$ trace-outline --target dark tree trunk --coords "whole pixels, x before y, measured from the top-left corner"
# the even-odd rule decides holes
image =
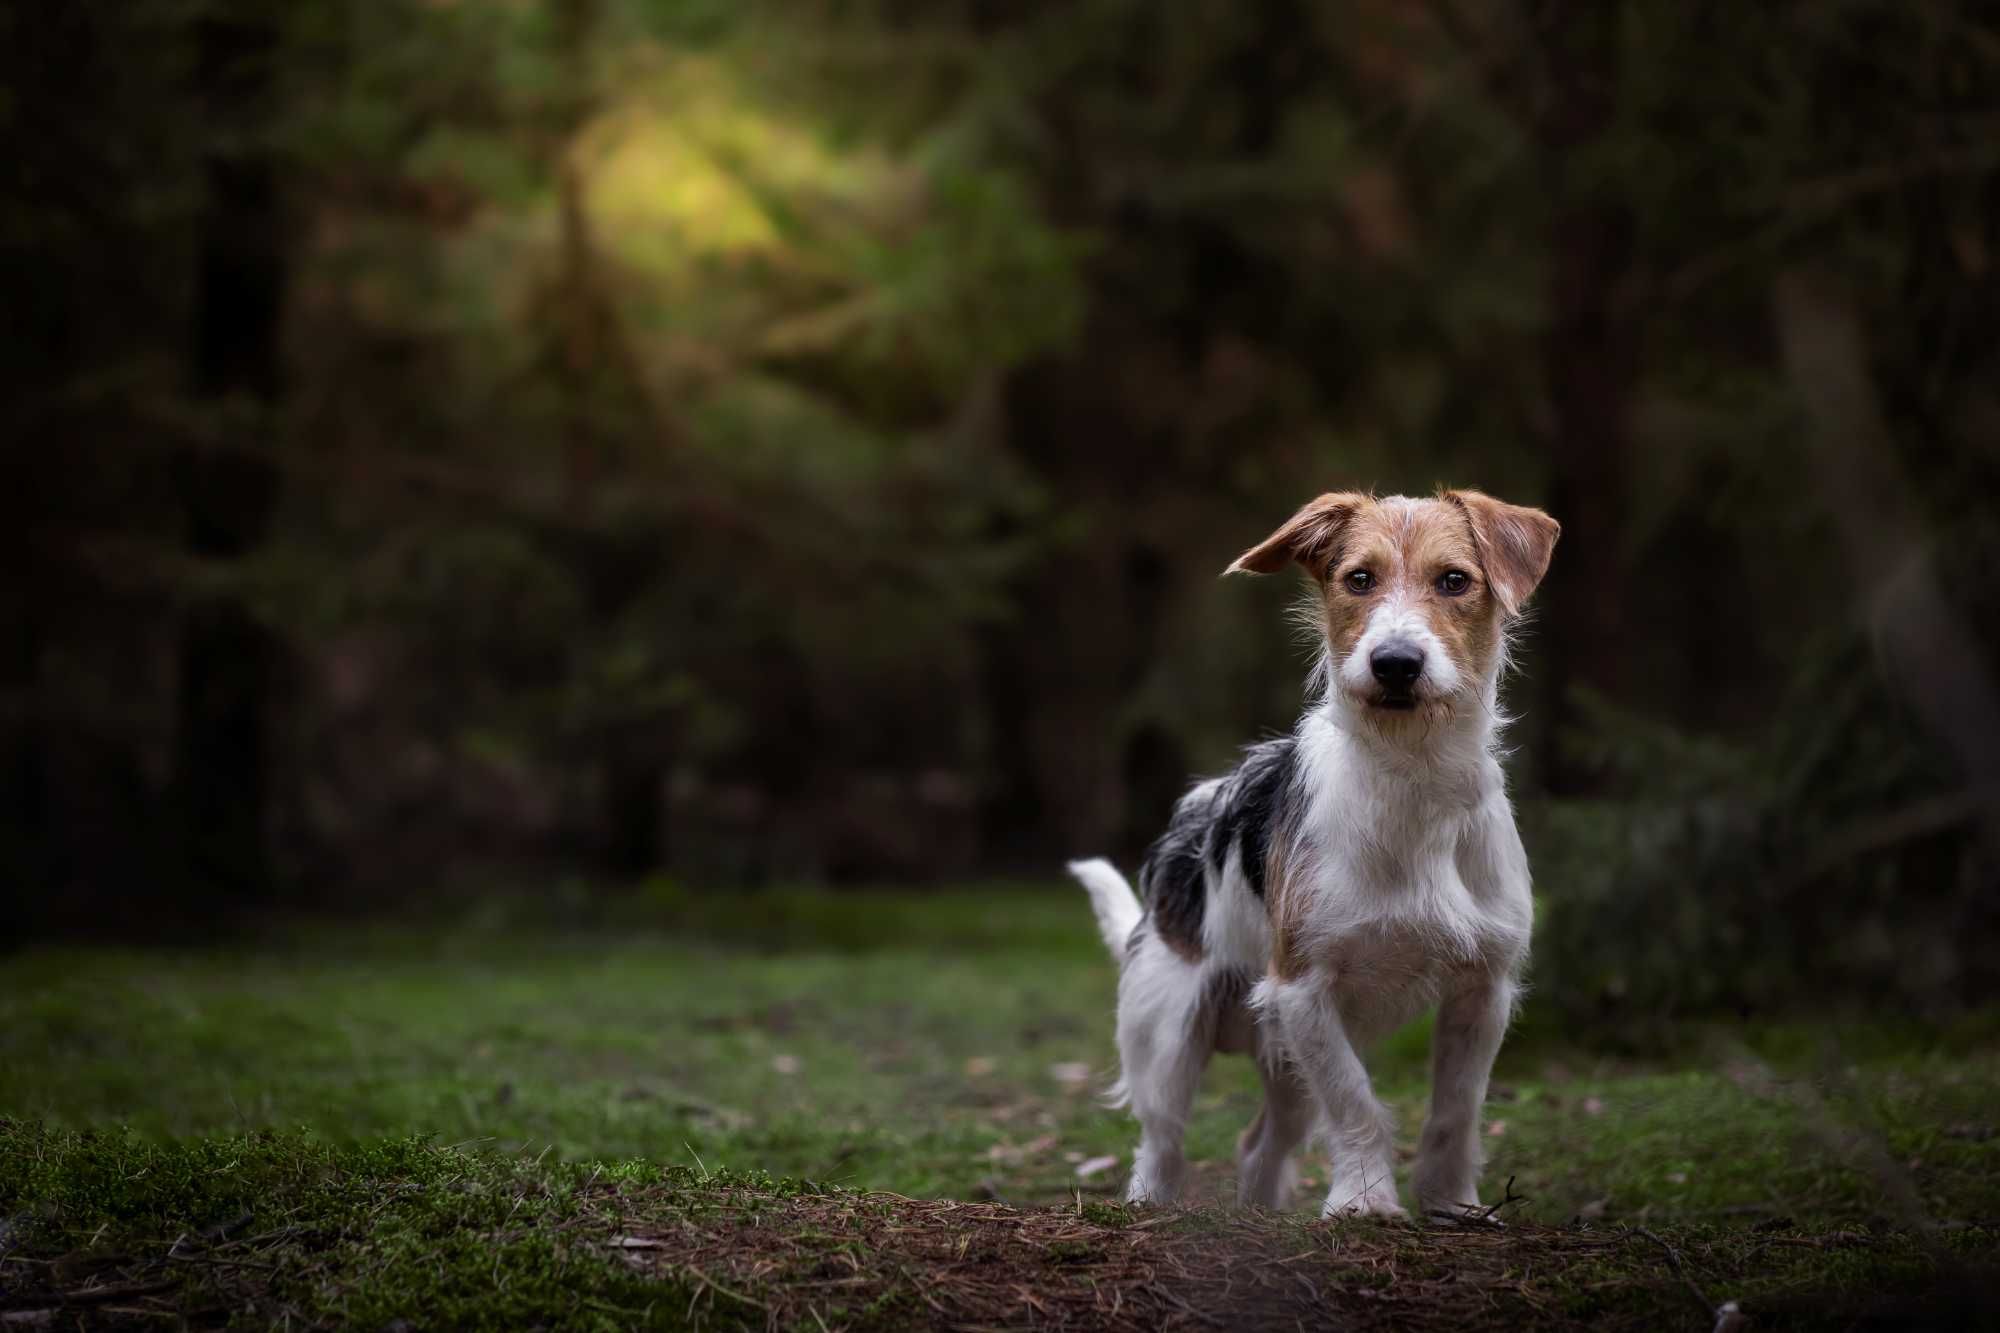
[[[650,545],[614,529],[599,509],[598,494],[618,438],[607,422],[638,423],[651,417],[592,234],[587,181],[573,146],[599,107],[589,58],[602,0],[560,0],[555,9],[555,43],[563,66],[564,94],[549,143],[551,172],[557,184],[561,262],[551,300],[551,366],[560,399],[566,513],[582,537],[576,558],[594,616],[606,625],[629,613],[648,587]],[[615,883],[628,883],[660,867],[665,855],[664,803],[669,753],[659,726],[618,722],[592,736],[597,776],[599,829],[594,854],[597,870]]]
[[[1613,127],[1618,80],[1620,5],[1578,0],[1544,5],[1537,28],[1548,89],[1536,127],[1555,210],[1549,236],[1549,324],[1544,340],[1545,373],[1552,420],[1550,435],[1551,510],[1564,525],[1563,540],[1543,594],[1542,632],[1547,638],[1548,739],[1544,770],[1552,791],[1586,790],[1596,778],[1569,761],[1559,744],[1577,687],[1616,696],[1628,668],[1624,633],[1627,553],[1624,547],[1631,400],[1638,368],[1638,333],[1620,299],[1631,290],[1636,262],[1634,221],[1622,201],[1594,196],[1571,166]]]
[[[632,882],[660,868],[664,853],[663,807],[665,787],[663,750],[643,743],[628,747],[616,744],[604,764],[603,810],[606,824],[602,868],[618,882]]]
[[[205,200],[198,224],[190,381],[197,400],[207,406],[215,435],[193,449],[183,475],[188,551],[197,561],[227,566],[253,555],[265,537],[276,495],[275,473],[268,453],[279,389],[280,322],[286,275],[278,164],[266,138],[274,105],[272,72],[278,33],[266,7],[246,3],[211,8],[197,26],[197,73],[207,146],[202,165]],[[203,598],[189,609],[182,638],[174,770],[187,872],[195,892],[223,903],[248,901],[268,893],[271,878],[265,827],[269,790],[267,720],[278,645],[238,597],[224,593]]]
[[[56,888],[52,851],[64,841],[52,825],[46,790],[46,748],[39,687],[39,666],[44,634],[27,578],[16,578],[0,594],[0,619],[10,640],[0,658],[0,705],[6,709],[0,728],[0,881],[21,895],[20,905],[33,920],[54,915],[46,895]]]

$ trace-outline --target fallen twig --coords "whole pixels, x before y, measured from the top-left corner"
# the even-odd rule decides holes
[[[24,1292],[0,1299],[0,1308],[11,1310],[57,1306],[99,1305],[133,1297],[149,1295],[168,1290],[179,1284],[171,1280],[121,1283],[62,1291]]]
[[[1686,1272],[1678,1250],[1658,1234],[1646,1228],[1638,1228],[1636,1234],[1644,1236],[1659,1245],[1666,1253],[1670,1264],[1677,1276],[1708,1318],[1714,1321],[1720,1317],[1718,1307],[1712,1303],[1701,1289]]]

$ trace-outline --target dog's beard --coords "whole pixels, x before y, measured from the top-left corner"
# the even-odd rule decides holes
[[[1459,713],[1459,701],[1453,693],[1421,689],[1396,694],[1376,688],[1362,689],[1343,688],[1340,692],[1347,709],[1373,730],[1395,739],[1420,741],[1437,728],[1452,721]]]

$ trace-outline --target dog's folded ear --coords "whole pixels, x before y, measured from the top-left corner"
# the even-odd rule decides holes
[[[1341,534],[1367,497],[1356,492],[1325,493],[1305,505],[1262,542],[1243,553],[1225,570],[1225,574],[1244,573],[1266,574],[1275,572],[1294,560],[1322,580],[1338,555]]]
[[[1453,490],[1444,497],[1460,507],[1467,516],[1487,580],[1506,616],[1517,615],[1546,573],[1561,529],[1557,521],[1538,509],[1508,504],[1474,490]]]

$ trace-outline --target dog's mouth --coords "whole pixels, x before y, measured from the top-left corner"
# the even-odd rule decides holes
[[[1408,712],[1417,710],[1418,701],[1413,692],[1404,691],[1383,691],[1369,700],[1370,706],[1380,710],[1396,712]]]

